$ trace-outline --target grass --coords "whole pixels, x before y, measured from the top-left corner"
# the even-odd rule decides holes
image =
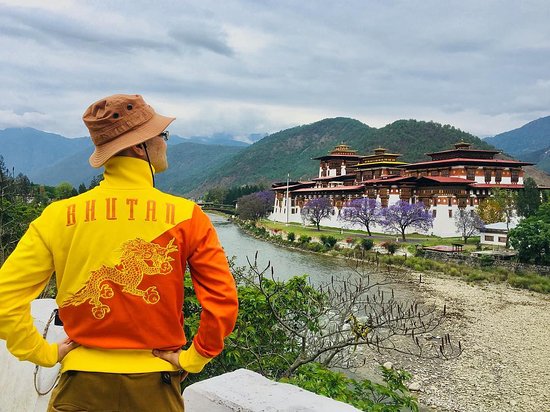
[[[271,221],[266,219],[263,219],[257,224],[271,230],[279,230],[286,233],[291,232],[295,233],[297,237],[304,235],[317,238],[328,234],[335,237],[339,240],[343,240],[350,238],[360,239],[368,236],[365,231],[345,229],[341,230],[338,228],[321,226],[320,232],[313,226],[304,226],[298,223],[290,223],[287,225],[284,223]],[[413,233],[406,235],[407,243],[420,244],[424,246],[446,245],[451,246],[455,243],[464,243],[461,237],[444,238],[440,237]],[[391,235],[373,232],[372,235],[373,240],[387,241],[396,239],[396,234]],[[465,245],[464,250],[475,249],[476,244],[479,240],[479,236],[468,239],[468,244]]]
[[[370,251],[366,257],[380,262],[380,263],[405,267],[415,271],[425,273],[436,272],[460,278],[472,283],[491,282],[497,283],[506,282],[514,287],[526,289],[546,294],[550,293],[550,277],[543,276],[535,273],[523,274],[492,265],[480,267],[444,262],[417,257],[409,257],[390,255],[380,255],[376,256]],[[310,236],[317,239],[322,235],[329,235],[341,240],[350,238],[361,239],[366,237],[364,232],[345,230],[341,234],[339,229],[323,227],[321,231],[295,223],[286,224],[263,220],[257,225],[269,229],[281,231],[276,237],[279,243],[285,244],[283,233],[294,232],[297,240],[300,236]],[[409,243],[417,241],[425,246],[434,245],[451,245],[455,243],[462,243],[460,238],[442,238],[431,236],[413,235],[407,236],[408,243],[406,246],[410,252],[415,253],[415,243]],[[354,253],[352,249],[332,250],[322,247],[318,244],[314,243],[306,245],[308,250],[326,253],[332,256],[344,255],[349,256]],[[372,239],[379,244],[389,240],[395,240],[395,236],[377,234],[373,234]],[[469,238],[469,244],[465,246],[463,250],[475,249],[475,244],[479,238]],[[297,242],[290,245],[296,246]],[[275,237],[270,238],[275,241]]]

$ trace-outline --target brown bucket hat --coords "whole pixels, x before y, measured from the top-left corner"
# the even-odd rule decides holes
[[[88,160],[91,166],[97,168],[101,166],[110,158],[122,150],[141,143],[163,132],[175,118],[167,117],[157,114],[151,106],[146,103],[140,95],[129,95],[117,94],[102,99],[90,105],[83,115],[83,120],[89,130],[91,138],[95,146],[95,150]]]

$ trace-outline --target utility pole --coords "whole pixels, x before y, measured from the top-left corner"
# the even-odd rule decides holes
[[[289,195],[289,173],[287,173],[287,177],[286,194],[286,226],[290,225],[289,224],[289,217],[290,203],[289,205],[290,200]]]

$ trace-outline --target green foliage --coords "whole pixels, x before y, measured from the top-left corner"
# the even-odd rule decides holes
[[[535,274],[515,274],[508,277],[508,282],[513,286],[519,288],[531,290],[541,293],[550,293],[550,277],[546,277]]]
[[[287,235],[287,240],[290,242],[294,242],[294,241],[296,238],[295,233],[293,232],[288,232]]]
[[[335,246],[338,240],[334,237],[333,236],[329,236],[321,235],[320,238],[321,242],[326,248],[331,249]]]
[[[81,183],[78,188],[78,193],[81,194],[87,191],[87,189],[85,185],[83,184],[85,183]]]
[[[71,184],[67,182],[63,182],[56,186],[55,192],[57,200],[58,199],[65,199],[75,195],[75,190]]]
[[[100,183],[103,179],[103,174],[100,174],[95,176],[91,179],[90,184],[88,188],[90,190],[99,185]]]
[[[389,241],[382,243],[382,246],[392,255],[398,250],[399,246],[397,243]]]
[[[301,235],[298,240],[298,243],[303,244],[307,244],[312,241],[310,240],[312,239],[311,236],[303,235]]]
[[[518,215],[524,217],[528,217],[536,213],[541,204],[541,200],[540,193],[535,181],[529,177],[524,180],[524,188],[518,192],[517,199],[517,211]]]
[[[518,259],[522,262],[546,265],[550,265],[550,201],[541,205],[535,214],[521,221],[518,226],[510,231],[509,236],[509,240],[511,244],[518,252]]]
[[[312,243],[307,243],[306,245],[308,250],[315,252],[322,253],[326,252],[327,251],[327,247],[320,243],[314,242]]]
[[[258,185],[253,185],[232,186],[229,189],[224,186],[217,186],[210,189],[204,196],[204,202],[211,202],[217,204],[232,205],[236,205],[238,199],[242,197],[253,193],[262,191],[266,189],[266,186],[262,184]]]
[[[374,241],[372,239],[366,238],[362,238],[364,239],[361,239],[360,245],[363,250],[367,251],[372,249],[374,245]]]
[[[398,371],[381,367],[384,384],[379,384],[366,380],[357,380],[349,378],[341,373],[332,371],[317,363],[310,363],[299,368],[297,373],[291,379],[283,379],[282,381],[296,385],[306,390],[350,404],[363,411],[397,412],[407,408],[412,411],[419,411],[416,399],[410,395],[405,383],[410,379],[410,374],[404,371]]]
[[[493,265],[494,263],[494,257],[490,255],[481,255],[478,259],[479,263],[481,267],[489,267]]]
[[[30,222],[36,218],[50,200],[48,195],[44,188],[33,184],[27,177],[21,174],[17,176],[10,175],[9,169],[5,166],[2,156],[0,156],[0,266],[13,250],[20,239],[27,229]]]

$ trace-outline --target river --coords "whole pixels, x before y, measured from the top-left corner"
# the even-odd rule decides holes
[[[351,274],[350,269],[346,268],[343,260],[332,257],[281,247],[266,241],[256,239],[246,234],[236,225],[223,216],[215,215],[208,215],[215,227],[222,245],[228,257],[235,257],[238,266],[248,266],[247,257],[252,262],[257,251],[258,255],[258,267],[264,268],[270,261],[273,268],[275,278],[285,280],[294,276],[306,274],[310,276],[311,281],[315,284],[330,280],[332,276],[339,278]]]
[[[247,257],[252,262],[257,251],[258,255],[258,268],[265,268],[269,261],[273,268],[275,278],[283,280],[296,276],[305,274],[309,275],[311,282],[316,285],[328,282],[333,278],[340,279],[351,276],[356,277],[357,273],[350,266],[354,264],[348,260],[283,247],[261,240],[256,239],[246,234],[236,225],[223,216],[209,214],[209,216],[215,227],[222,245],[228,257],[235,257],[237,266],[248,266]],[[409,285],[394,282],[391,286],[404,297],[411,298]],[[384,281],[384,276],[371,269],[370,274],[371,282]],[[388,286],[381,288],[387,290]]]

